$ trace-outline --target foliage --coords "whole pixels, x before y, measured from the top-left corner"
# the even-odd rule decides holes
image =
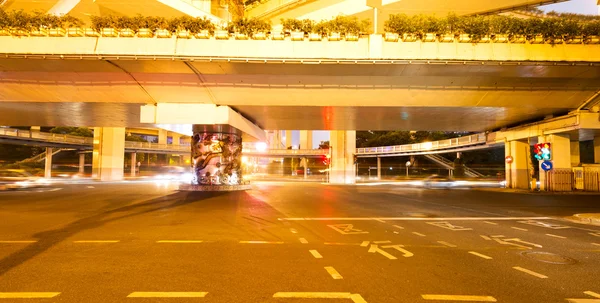
[[[81,25],[82,21],[77,18],[67,15],[59,16],[51,14],[47,14],[41,11],[36,11],[29,13],[22,10],[14,10],[6,12],[0,8],[0,29],[15,30],[27,30],[27,31],[40,29],[72,27]]]
[[[137,135],[128,135],[125,137],[125,141],[143,142],[147,142],[148,141]]]
[[[81,127],[55,127],[50,130],[51,133],[59,134],[63,134],[76,136],[89,137],[93,137],[93,133],[89,128]]]
[[[317,22],[307,19],[302,20],[292,19],[281,19],[281,23],[285,31],[299,31],[307,33],[316,33],[320,34],[341,33],[350,34],[368,33],[370,25],[370,20],[360,20],[356,17],[338,16],[331,20],[325,20]]]
[[[271,28],[271,24],[269,22],[257,19],[258,18],[245,18],[239,19],[234,21],[229,24],[228,30],[231,32],[235,32],[248,35],[250,38],[254,34],[260,32],[269,32]]]
[[[323,141],[319,144],[318,149],[329,149],[330,147],[330,141]]]
[[[228,0],[227,3],[228,6],[228,10],[234,20],[244,19],[245,7],[244,0]]]

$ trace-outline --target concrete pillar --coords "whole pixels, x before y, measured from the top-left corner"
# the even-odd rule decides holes
[[[79,156],[79,172],[80,174],[84,174],[85,168],[85,155],[84,153],[80,153]]]
[[[242,143],[242,133],[227,133],[207,132],[204,125],[193,125],[193,132],[191,154],[193,161],[193,169],[194,177],[192,181],[192,185],[211,185],[216,186],[221,185],[225,186],[230,185],[240,185],[242,182],[242,157],[241,153]]]
[[[51,173],[52,163],[52,158],[53,148],[49,147],[47,147],[46,149],[45,168],[44,178],[50,178],[52,177]]]
[[[600,164],[600,135],[599,137],[595,137],[593,142],[594,150],[594,163]]]
[[[179,134],[175,134],[175,132],[172,136],[172,144],[175,145],[180,145],[181,137],[181,135]]]
[[[125,128],[97,127],[94,130],[92,177],[101,181],[114,181],[123,179],[124,171],[124,156],[125,134]]]
[[[138,155],[134,152],[132,153],[131,154],[131,175],[132,177],[136,176],[137,161],[136,157]]]
[[[505,151],[505,156],[512,156],[513,160],[512,164],[506,164],[506,170],[507,186],[508,188],[529,189],[529,179],[530,175],[529,170],[529,162],[528,158],[530,145],[526,142],[520,141],[512,141],[506,142]]]
[[[354,184],[356,179],[355,176],[355,167],[353,157],[356,150],[356,131],[330,131],[330,138],[331,160],[330,183],[335,184]]]
[[[571,167],[577,167],[581,163],[580,156],[580,146],[579,141],[571,141],[570,144],[570,157]]]
[[[158,143],[161,144],[167,144],[168,131],[163,129],[158,129]]]
[[[561,170],[570,170],[572,166],[571,165],[571,145],[570,138],[568,134],[555,134],[551,135],[542,136],[538,137],[538,143],[551,143],[551,157],[554,171]],[[546,185],[546,173],[542,170],[540,166],[540,190],[547,190]],[[539,161],[538,165],[539,165],[544,161]]]
[[[300,149],[313,149],[313,144],[312,131],[308,130],[301,130],[300,133]]]
[[[381,180],[381,158],[379,157],[377,157],[377,179],[380,180]]]
[[[292,131],[290,130],[286,130],[285,133],[286,134],[285,139],[285,143],[286,141],[285,147],[286,149],[292,146]]]
[[[305,156],[303,159],[304,167],[304,179],[307,179],[307,174],[308,164],[308,160]]]

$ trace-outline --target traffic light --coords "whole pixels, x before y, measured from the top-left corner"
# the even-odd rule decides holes
[[[551,160],[551,144],[549,143],[539,143],[534,145],[534,157],[539,161]]]

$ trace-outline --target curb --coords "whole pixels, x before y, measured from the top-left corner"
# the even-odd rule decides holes
[[[600,226],[600,213],[585,213],[581,214],[576,214],[570,217],[566,217],[565,219],[578,223],[586,224],[591,225]]]

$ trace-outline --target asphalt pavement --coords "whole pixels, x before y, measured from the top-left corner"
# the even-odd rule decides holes
[[[600,303],[600,226],[580,224],[564,219],[575,214],[600,213],[600,195],[536,195],[462,189],[450,190],[407,188],[392,185],[370,186],[337,186],[308,183],[263,182],[254,184],[250,191],[223,193],[199,193],[179,192],[171,185],[146,183],[65,185],[39,190],[0,193],[0,302],[333,302],[555,302]]]

